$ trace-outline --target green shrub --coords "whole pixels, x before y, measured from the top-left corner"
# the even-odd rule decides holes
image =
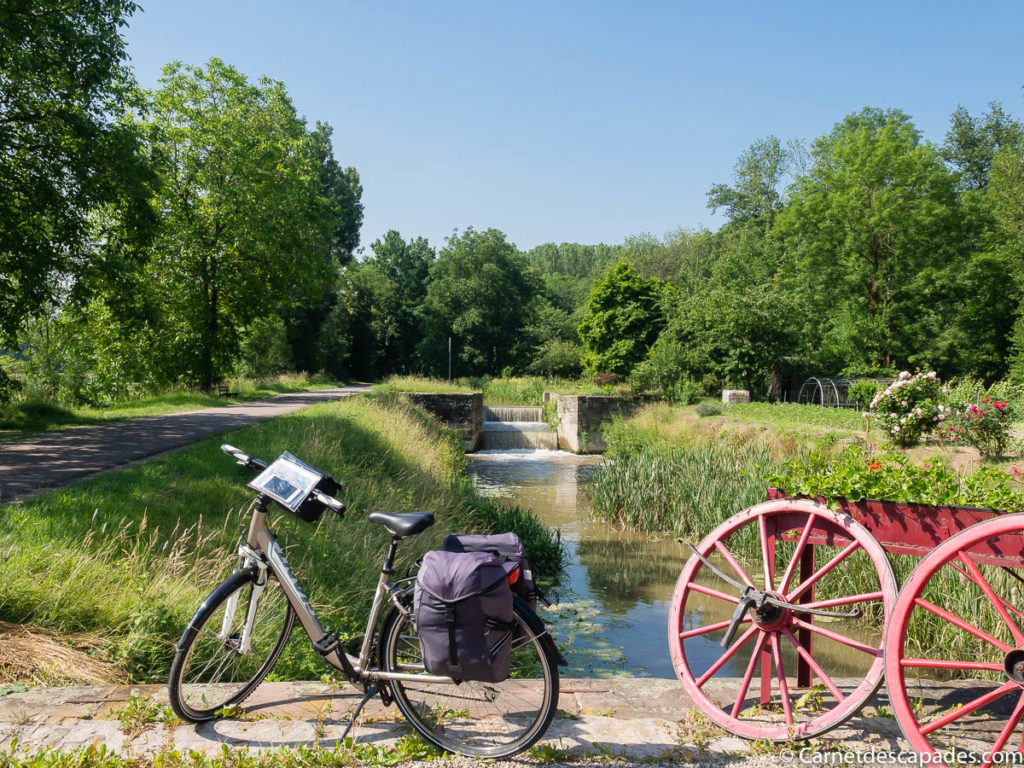
[[[885,389],[878,392],[871,402],[870,409],[880,425],[887,431],[890,440],[897,446],[910,447],[918,444],[922,437],[937,428],[945,418],[942,404],[943,394],[939,380],[934,371],[911,374],[904,370],[895,381]]]
[[[783,462],[778,470],[767,473],[767,482],[789,493],[829,499],[845,498],[855,501],[868,498],[910,503],[985,507],[1013,512],[1024,511],[1024,489],[1013,474],[1008,474],[993,466],[983,466],[970,476],[959,472],[937,457],[918,465],[913,464],[904,454],[892,449],[872,452],[855,445],[846,447],[837,457],[818,452]]]
[[[694,409],[698,416],[704,418],[721,415],[723,412],[721,406],[705,403],[701,403]]]
[[[862,379],[852,383],[848,389],[847,397],[850,402],[858,403],[860,407],[865,408],[871,403],[880,390],[885,389],[885,385],[877,381],[866,379]]]

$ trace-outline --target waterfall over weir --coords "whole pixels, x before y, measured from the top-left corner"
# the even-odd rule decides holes
[[[482,450],[557,450],[558,446],[557,433],[544,421],[542,408],[522,406],[484,407],[483,441]]]

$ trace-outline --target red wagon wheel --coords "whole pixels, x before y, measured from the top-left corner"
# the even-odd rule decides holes
[[[886,639],[886,671],[892,705],[902,731],[914,749],[936,761],[953,749],[973,751],[977,764],[988,766],[1000,760],[994,753],[1023,750],[1024,688],[1024,582],[1017,570],[1024,567],[1024,513],[998,517],[978,523],[946,540],[921,561],[901,591]]]
[[[808,500],[779,500],[758,504],[726,520],[700,543],[678,578],[669,621],[669,646],[676,671],[689,697],[717,724],[745,738],[779,741],[816,736],[838,725],[859,710],[881,685],[883,629],[896,601],[896,582],[884,550],[867,530],[848,515]]]

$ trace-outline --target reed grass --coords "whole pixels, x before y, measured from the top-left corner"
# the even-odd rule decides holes
[[[419,555],[450,532],[516,530],[522,534],[538,572],[552,576],[562,567],[562,544],[530,514],[518,509],[507,511],[478,496],[463,475],[464,458],[456,436],[421,411],[396,397],[374,396],[327,403],[200,442],[186,450],[18,504],[0,507],[0,620],[37,626],[64,633],[93,632],[105,637],[107,656],[135,680],[160,679],[167,671],[176,639],[201,600],[234,566],[236,546],[246,532],[250,474],[219,452],[220,443],[229,442],[253,455],[272,460],[286,449],[338,479],[349,510],[343,519],[327,512],[312,526],[282,512],[272,523],[325,626],[349,634],[361,633],[389,534],[365,518],[371,510],[408,511],[431,508],[439,522],[425,533],[404,543],[399,552],[398,574],[404,573]],[[325,669],[303,642],[291,642],[274,673],[286,678],[319,677]]]

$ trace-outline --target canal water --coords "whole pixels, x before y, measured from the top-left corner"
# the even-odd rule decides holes
[[[570,665],[565,674],[570,677],[652,676],[675,677],[667,642],[668,616],[676,581],[690,551],[669,534],[662,539],[616,529],[604,522],[591,519],[586,489],[604,458],[549,450],[515,450],[511,451],[483,451],[467,455],[469,472],[481,493],[533,510],[543,523],[559,531],[568,554],[568,565],[561,583],[549,590],[553,608],[543,613]],[[694,593],[690,596],[684,628],[691,628],[729,619],[733,605]],[[815,645],[815,656],[826,660],[837,674],[861,676],[864,665],[844,646],[819,637]],[[687,640],[687,655],[697,672],[703,671],[722,655],[720,633]],[[741,677],[750,654],[741,653],[722,668],[720,674]],[[796,659],[790,648],[782,650],[788,669],[794,669]],[[877,642],[872,631],[859,639]]]
[[[526,451],[485,451],[467,455],[470,473],[481,492],[533,510],[545,524],[560,531],[570,559],[562,583],[551,589],[552,612],[547,616],[570,666],[567,676],[674,676],[666,639],[668,614],[675,581],[686,559],[680,544],[670,537],[662,541],[615,530],[603,522],[591,520],[585,488],[603,458],[550,450]]]

